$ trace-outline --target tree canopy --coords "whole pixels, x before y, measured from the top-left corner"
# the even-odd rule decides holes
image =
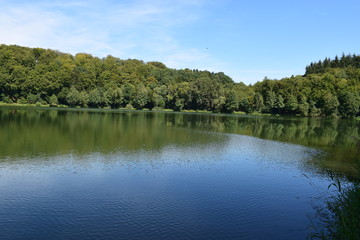
[[[359,116],[360,96],[360,55],[346,55],[313,63],[306,67],[305,76],[294,76],[278,80],[265,79],[253,85],[248,86],[243,83],[236,83],[228,76],[222,72],[217,73],[206,71],[183,69],[178,70],[169,68],[163,63],[154,61],[146,63],[140,60],[132,59],[123,60],[110,55],[104,58],[100,58],[84,53],[73,55],[49,49],[23,47],[14,45],[0,45],[0,101],[8,103],[32,103],[49,104],[54,107],[59,104],[74,107],[110,108],[161,109],[165,108],[176,110],[202,110],[229,113],[236,111],[278,114],[296,114],[302,116],[325,117],[338,117],[351,118]]]

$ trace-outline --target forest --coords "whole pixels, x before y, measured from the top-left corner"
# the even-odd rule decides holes
[[[217,73],[192,69],[172,69],[160,62],[146,62],[134,59],[123,60],[110,55],[104,58],[99,58],[86,53],[79,53],[75,56],[55,50],[38,48],[33,48],[1,44],[0,49],[0,102],[7,104],[28,104],[90,108],[135,109],[148,109],[155,110],[170,109],[176,111],[206,111],[218,113],[227,113],[240,112],[248,114],[287,114],[307,117],[354,118],[360,116],[360,55],[343,55],[334,59],[326,58],[322,61],[311,63],[305,69],[305,74],[277,80],[265,78],[253,85],[246,85],[242,82],[236,83],[228,76],[222,72]]]

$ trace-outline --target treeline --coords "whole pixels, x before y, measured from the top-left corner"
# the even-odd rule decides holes
[[[301,116],[320,117],[330,117],[334,118],[338,117],[349,118],[353,118],[360,115],[359,111],[360,101],[360,68],[355,68],[353,66],[340,68],[328,68],[325,73],[309,74],[305,76],[293,76],[289,78],[285,78],[280,80],[270,80],[266,78],[262,81],[255,84],[252,89],[255,91],[254,99],[255,109],[260,112],[276,113],[281,114],[296,114]]]
[[[332,68],[347,68],[351,67],[356,68],[360,68],[360,56],[355,55],[349,55],[351,54],[346,55],[343,53],[340,59],[337,55],[332,61],[330,58],[325,58],[323,61],[313,62],[308,65],[305,70],[306,70],[305,75],[317,73],[325,73],[327,69]]]
[[[146,109],[199,110],[230,113],[236,111],[248,113],[295,114],[303,116],[324,117],[341,117],[352,118],[359,115],[360,95],[360,69],[357,64],[359,56],[344,56],[339,61],[342,65],[335,65],[320,71],[311,70],[308,65],[305,76],[297,76],[280,80],[271,80],[266,78],[262,81],[250,86],[240,83],[236,83],[228,76],[223,73],[185,69],[178,70],[169,68],[159,62],[145,62],[133,59],[124,60],[111,56],[100,58],[84,53],[73,55],[47,49],[22,47],[13,45],[0,45],[0,101],[7,103],[64,105],[74,107]],[[332,60],[326,60],[331,66]],[[320,66],[327,65],[323,61]]]
[[[215,73],[188,69],[178,70],[168,68],[160,62],[146,62],[132,59],[124,60],[111,56],[100,59],[89,54],[80,53],[75,56],[47,49],[0,45],[0,101],[8,103],[35,103],[46,104],[101,108],[108,107],[114,108],[159,109],[166,108],[176,110],[205,110],[215,112],[232,112],[238,108],[238,99],[247,98],[252,94],[250,89],[242,83],[234,83],[232,79],[223,73]]]

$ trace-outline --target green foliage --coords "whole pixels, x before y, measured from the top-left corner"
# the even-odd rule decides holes
[[[212,111],[217,112],[222,112],[222,110],[223,110],[226,103],[231,106],[230,99],[223,96],[221,96],[215,99],[214,100],[214,110]],[[238,108],[236,106],[236,108],[234,110]]]
[[[27,98],[28,103],[33,104],[34,104],[40,100],[40,96],[38,93],[37,95],[30,93]]]
[[[265,100],[264,107],[261,112],[278,113],[282,113],[297,114],[301,116],[322,117],[330,117],[334,118],[338,117],[349,118],[353,118],[360,115],[359,108],[360,76],[360,65],[353,63],[359,61],[359,56],[343,56],[341,62],[337,57],[333,62],[339,62],[338,65],[327,59],[320,63],[314,64],[307,68],[308,72],[305,76],[294,76],[280,80],[271,80],[266,78],[261,82],[256,83],[253,88],[256,92],[264,96]],[[320,71],[311,70],[313,66],[318,67],[323,64],[327,67]],[[259,101],[253,98],[253,105]],[[348,58],[348,63],[339,63],[344,61]],[[281,99],[279,96],[283,97],[283,105]],[[340,68],[334,68],[335,66]]]
[[[79,92],[75,87],[71,87],[71,88],[66,97],[67,102],[70,106],[74,107],[78,106],[83,107],[87,107],[88,101],[89,103],[89,95],[84,91]]]
[[[360,55],[349,55],[351,54],[346,55],[343,53],[340,59],[339,59],[337,55],[334,60],[327,58],[323,61],[319,61],[315,63],[309,63],[311,64],[306,67],[306,75],[310,74],[319,73],[324,73],[330,68],[342,68],[347,67],[360,68]]]
[[[280,111],[285,107],[284,100],[282,96],[283,95],[279,95],[276,97],[275,104],[275,108],[278,112],[282,112]]]
[[[330,227],[331,228],[330,233],[333,239],[360,239],[360,219],[359,215],[360,209],[360,185],[356,185],[343,191],[341,191],[339,195],[333,198],[333,201],[329,201],[328,203],[330,211],[333,213],[333,222],[331,222]]]
[[[271,91],[270,90],[267,94],[266,101],[266,111],[268,112],[272,112],[274,110],[276,102],[276,96],[275,92]]]
[[[125,109],[130,110],[134,110],[135,109],[131,104],[127,104],[125,108]]]
[[[79,95],[79,106],[83,107],[87,107],[88,105],[89,100],[89,96],[87,92],[85,91],[81,91]]]
[[[124,102],[127,104],[131,103],[133,99],[135,93],[135,89],[134,85],[130,83],[126,83],[124,86],[122,91],[124,99]]]
[[[103,89],[100,89],[96,88],[92,90],[91,90],[88,95],[88,103],[90,107],[103,108],[109,105],[110,100],[111,96],[108,95],[108,92],[104,92]]]
[[[49,99],[49,101],[50,105],[55,106],[59,105],[58,104],[58,97],[57,99],[56,95],[53,94]]]
[[[286,111],[290,113],[294,113],[298,107],[298,102],[295,96],[291,94],[292,95],[288,95],[285,101],[285,103],[284,107]]]
[[[317,239],[334,239],[345,240],[352,239],[356,240],[360,239],[360,214],[359,216],[360,208],[360,187],[358,179],[352,179],[352,184],[344,184],[339,177],[334,177],[334,173],[330,173],[330,178],[332,179],[332,183],[328,186],[328,190],[336,187],[335,193],[325,199],[326,207],[319,210],[319,216],[321,225],[317,226],[314,226],[315,232],[311,234],[311,237]]]
[[[314,117],[320,117],[321,115],[321,109],[316,107],[316,106],[314,101],[310,101],[309,106],[309,116]]]
[[[165,102],[164,97],[155,92],[152,97],[152,101],[155,109],[156,108],[158,110],[163,109],[165,106]]]
[[[224,111],[230,113],[231,113],[238,109],[238,102],[237,95],[235,90],[231,90],[226,94],[226,98],[224,106]]]
[[[297,108],[297,112],[300,116],[307,117],[309,114],[309,109],[310,107],[306,97],[302,95],[303,96],[299,96],[299,102]]]
[[[263,97],[260,93],[256,92],[254,96],[254,102],[253,107],[256,112],[262,112],[262,111],[264,108],[265,107]]]
[[[100,106],[102,101],[102,97],[98,89],[96,88],[92,90],[89,93],[89,106],[92,107],[98,107]]]
[[[360,98],[359,94],[354,92],[346,91],[344,91],[340,93],[339,100],[340,103],[339,110],[341,114],[341,115],[347,118],[352,118],[358,115],[359,114]]]
[[[79,98],[78,100],[79,95],[79,91],[74,87],[71,87],[70,91],[67,93],[66,97],[66,101],[69,105],[73,107],[78,105],[79,103]]]
[[[22,97],[18,99],[17,103],[22,104],[26,104],[29,102],[23,97]]]
[[[329,93],[323,97],[323,101],[322,105],[323,111],[326,116],[336,116],[338,113],[339,102],[336,96],[333,95]]]
[[[149,93],[148,89],[144,86],[140,84],[136,90],[136,94],[134,96],[133,103],[135,108],[138,109],[143,109],[148,102],[149,100]]]
[[[113,89],[114,88],[109,88],[105,94],[106,97],[108,101],[112,108],[119,108],[123,102],[123,93],[121,88],[117,88]]]
[[[6,103],[11,104],[9,103],[13,103],[13,101],[9,96],[5,96],[4,98],[3,96],[3,101]]]
[[[175,103],[174,110],[176,111],[181,111],[183,109],[184,105],[184,99],[179,98],[178,100],[177,98]]]
[[[249,113],[251,110],[251,104],[249,99],[245,97],[243,98],[241,98],[239,102],[239,110],[244,111],[242,112]]]
[[[55,105],[59,104],[72,107],[119,108],[130,106],[139,109],[145,108],[223,112],[231,113],[236,111],[276,114],[296,114],[302,116],[355,118],[360,115],[359,111],[360,99],[360,56],[352,55],[344,55],[333,60],[327,58],[323,61],[312,63],[306,67],[306,74],[302,76],[295,76],[278,80],[272,80],[265,77],[263,81],[257,83],[253,86],[247,86],[242,83],[234,83],[232,79],[222,72],[216,73],[204,71],[185,69],[178,70],[168,68],[162,62],[145,62],[134,59],[123,60],[109,55],[101,59],[85,53],[79,53],[74,56],[56,51],[47,49],[0,45],[0,100],[7,103],[37,103]]]

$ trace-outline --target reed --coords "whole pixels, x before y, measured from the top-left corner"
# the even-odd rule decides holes
[[[332,178],[334,182],[329,185],[329,189],[335,187],[337,193],[326,199],[326,209],[320,209],[318,215],[322,224],[322,228],[314,228],[316,231],[310,235],[310,239],[319,239],[354,240],[360,240],[360,186],[359,182],[351,183],[353,184],[344,187],[339,178]]]

